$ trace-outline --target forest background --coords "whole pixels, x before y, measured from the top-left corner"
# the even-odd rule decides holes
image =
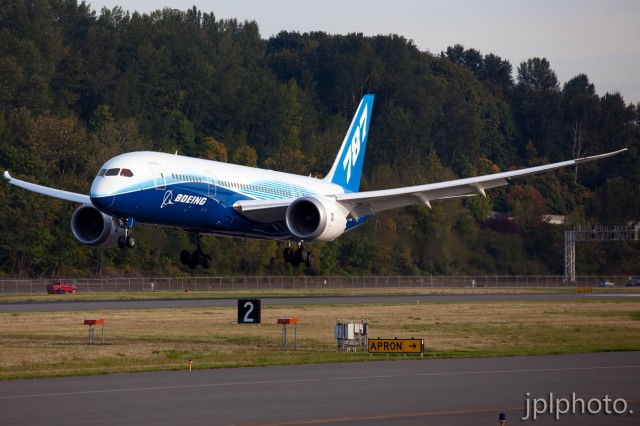
[[[330,167],[362,95],[376,93],[361,190],[390,188],[485,174],[629,148],[627,152],[614,158],[524,179],[482,197],[433,203],[433,209],[421,206],[381,214],[361,228],[330,243],[312,245],[318,260],[313,269],[293,268],[282,260],[282,245],[273,242],[204,237],[202,248],[213,256],[213,267],[197,275],[367,274],[519,274],[562,275],[564,268],[564,231],[579,225],[620,225],[640,221],[640,173],[638,165],[640,142],[640,104],[626,104],[620,93],[608,93],[600,98],[586,75],[579,74],[561,86],[547,59],[534,57],[516,67],[496,55],[455,44],[439,54],[423,52],[401,35],[365,37],[361,34],[338,35],[283,32],[267,40],[260,38],[259,23],[218,19],[195,8],[185,11],[166,9],[147,14],[125,12],[120,7],[96,12],[73,0],[5,0],[0,3],[0,168],[24,180],[86,194],[96,173],[109,157],[135,150],[155,150],[321,177]],[[75,241],[69,229],[70,217],[77,205],[12,187],[3,178],[0,184],[0,277],[51,277],[135,275],[167,276],[192,273],[178,261],[181,250],[190,248],[185,232],[143,225],[135,228],[137,247],[132,250],[88,248]],[[640,275],[640,244],[636,242],[578,243],[576,264],[577,274]],[[551,225],[542,218],[544,214],[566,215],[565,225]]]

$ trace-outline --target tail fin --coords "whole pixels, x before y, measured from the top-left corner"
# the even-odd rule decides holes
[[[323,180],[342,186],[346,192],[358,192],[359,189],[371,115],[373,106],[374,95],[365,95],[362,99],[343,142],[339,152],[328,174]]]

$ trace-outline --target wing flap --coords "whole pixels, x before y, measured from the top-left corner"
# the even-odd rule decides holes
[[[233,206],[234,209],[249,219],[265,223],[276,222],[285,220],[285,216],[287,208],[295,199],[293,198],[286,198],[288,199],[265,200],[244,200],[235,202]]]

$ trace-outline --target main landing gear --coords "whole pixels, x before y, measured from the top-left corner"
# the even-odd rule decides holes
[[[307,266],[311,267],[315,261],[315,257],[311,251],[306,250],[303,244],[299,242],[297,251],[290,247],[285,247],[283,254],[285,262],[289,263],[293,266],[296,267],[303,263]]]
[[[192,253],[187,250],[182,250],[180,258],[182,264],[188,266],[190,269],[195,270],[199,264],[201,266],[205,269],[209,269],[212,265],[212,259],[210,255],[203,253],[200,247],[200,234],[190,234],[190,239],[195,244],[196,248]]]

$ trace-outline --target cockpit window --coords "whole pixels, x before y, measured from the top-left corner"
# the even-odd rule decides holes
[[[129,177],[133,177],[133,172],[129,169],[123,168],[120,172],[120,176]]]
[[[105,174],[105,176],[116,176],[119,174],[120,170],[119,168],[115,168],[111,169],[108,169]]]
[[[107,170],[105,169],[101,169],[98,175],[99,176],[104,176]]]

